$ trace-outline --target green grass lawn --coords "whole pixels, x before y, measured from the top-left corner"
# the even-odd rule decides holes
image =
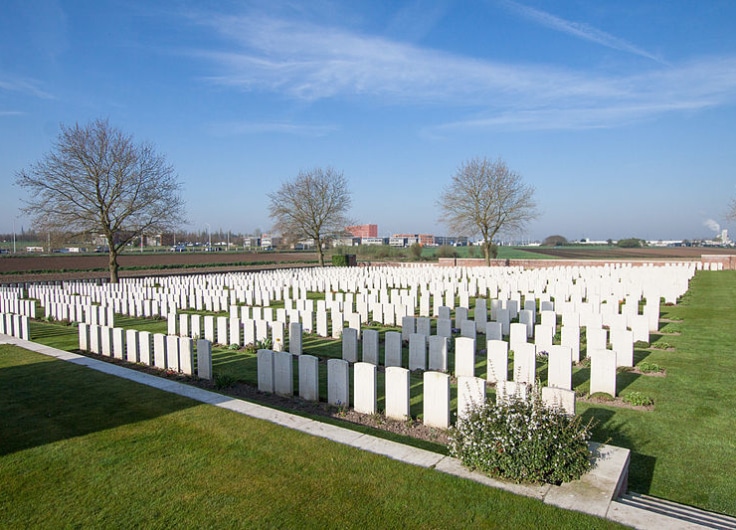
[[[736,437],[732,434],[736,421],[736,359],[736,271],[699,272],[691,282],[691,289],[677,306],[662,306],[661,316],[663,320],[660,333],[651,335],[652,347],[636,346],[635,361],[657,364],[666,370],[666,377],[649,376],[623,372],[618,375],[618,392],[622,397],[635,391],[652,398],[655,403],[654,410],[635,410],[597,404],[578,403],[578,412],[586,418],[594,418],[598,423],[594,433],[595,440],[632,449],[629,486],[632,490],[736,516],[736,474],[729,472],[736,460]],[[255,356],[218,347],[213,350],[215,375],[226,374],[255,386],[257,382]],[[33,340],[64,349],[77,348],[76,328],[34,322],[31,329]],[[323,357],[340,357],[340,341],[305,335],[304,352]],[[116,325],[165,332],[166,322],[116,317]],[[589,368],[579,365],[573,372],[574,388],[581,393],[586,393],[589,387]],[[421,376],[412,378],[412,416],[421,416]],[[480,377],[486,377],[485,359],[479,356],[475,372]],[[546,378],[546,365],[541,365],[537,373],[543,382]],[[321,395],[326,397],[326,388],[321,388]],[[382,381],[379,376],[379,397]]]
[[[578,513],[566,511],[442,473],[413,466],[133,383],[11,346],[0,346],[0,485],[0,525],[4,528],[173,528],[471,528],[618,528],[613,523]]]
[[[678,306],[663,306],[660,317],[664,320],[677,320],[681,322],[663,324],[662,332],[675,331],[674,335],[651,335],[653,346],[662,341],[674,347],[674,351],[663,351],[652,347],[637,358],[660,366],[666,370],[666,378],[624,374],[619,376],[618,387],[621,394],[636,390],[654,398],[655,410],[646,412],[601,406],[580,405],[578,410],[585,417],[595,417],[599,422],[594,438],[632,449],[629,486],[632,490],[736,516],[736,475],[733,471],[736,461],[736,349],[736,271],[718,272],[699,272],[691,282],[690,289]]]

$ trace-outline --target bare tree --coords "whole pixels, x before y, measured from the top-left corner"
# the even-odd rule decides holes
[[[528,221],[536,217],[537,213],[533,187],[524,184],[520,175],[510,169],[502,159],[492,160],[476,158],[462,164],[453,177],[451,183],[444,189],[438,202],[442,215],[440,220],[446,223],[456,234],[469,236],[480,234],[483,240],[482,244],[487,265],[490,265],[493,238],[500,232],[506,233],[522,229]]]
[[[320,266],[324,266],[323,244],[335,234],[342,234],[350,222],[347,213],[351,204],[351,196],[344,174],[328,166],[326,169],[316,168],[309,171],[301,171],[294,180],[282,184],[277,191],[268,195],[270,201],[269,216],[276,221],[274,228],[289,240],[313,239],[318,253]]]
[[[118,254],[133,239],[147,235],[154,235],[183,222],[183,201],[180,195],[180,186],[173,167],[148,144],[135,144],[132,137],[109,125],[108,120],[97,120],[84,126],[61,127],[60,133],[51,151],[38,162],[16,173],[16,184],[30,192],[23,210],[31,219],[35,229],[41,232],[62,232],[70,236],[87,235],[104,235],[109,251],[110,282],[118,282]]]
[[[736,221],[736,198],[735,198],[730,201],[729,209],[727,215],[727,219],[731,220],[732,221]]]

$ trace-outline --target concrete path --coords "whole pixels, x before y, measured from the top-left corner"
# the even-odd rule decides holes
[[[22,348],[95,370],[246,415],[381,455],[410,464],[433,469],[522,495],[539,499],[545,503],[606,518],[643,530],[699,528],[720,528],[736,530],[736,519],[634,494],[621,495],[624,491],[630,450],[601,444],[590,444],[596,456],[593,469],[580,480],[558,486],[531,486],[502,482],[465,469],[457,459],[288,413],[123,367],[119,365],[0,334],[0,344],[14,344]]]

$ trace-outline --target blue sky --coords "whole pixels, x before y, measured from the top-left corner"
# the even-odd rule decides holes
[[[535,188],[540,214],[518,238],[539,239],[557,233],[566,237],[671,239],[709,237],[721,226],[736,236],[736,223],[727,223],[725,213],[736,190],[736,3],[731,0],[570,0],[557,2],[497,0],[470,2],[289,1],[203,2],[4,0],[0,6],[0,232],[29,224],[18,212],[23,191],[13,185],[14,175],[49,151],[61,125],[104,118],[141,141],[150,141],[174,165],[183,184],[191,230],[269,231],[267,194],[303,170],[328,165],[344,172],[353,193],[352,216],[357,223],[378,223],[380,236],[398,232],[446,234],[439,220],[436,201],[458,167],[473,157],[501,158]]]

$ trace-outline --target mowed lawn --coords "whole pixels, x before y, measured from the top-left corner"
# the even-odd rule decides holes
[[[642,411],[595,405],[579,404],[578,411],[585,418],[594,417],[599,423],[593,439],[632,449],[629,484],[631,490],[731,515],[736,517],[736,271],[716,272],[698,272],[691,282],[689,290],[677,306],[663,306],[661,312],[661,333],[649,336],[653,346],[637,360],[656,364],[666,370],[666,377],[623,374],[618,375],[618,391],[622,395],[635,390],[655,399],[654,411]],[[670,348],[659,349],[658,344]]]
[[[583,528],[587,529],[619,527],[607,521],[564,510],[437,472],[409,465],[281,427],[7,345],[0,347],[0,521],[1,528],[207,528]]]
[[[578,402],[578,411],[586,419],[593,417],[598,423],[594,435],[595,440],[632,449],[629,484],[630,490],[736,516],[736,474],[731,471],[736,461],[736,437],[733,433],[736,422],[736,278],[736,271],[718,272],[699,272],[691,282],[690,290],[677,306],[662,306],[660,333],[651,333],[652,348],[636,347],[635,361],[659,365],[666,370],[666,377],[660,377],[621,372],[618,376],[618,392],[622,397],[635,391],[654,399],[654,410],[647,411]],[[33,323],[33,340],[64,349],[76,349],[76,329],[51,324]],[[238,377],[254,378],[253,362],[243,355],[223,349],[216,354],[216,373],[237,373]],[[166,322],[139,322],[134,319],[120,319],[120,325],[129,324],[141,329],[165,331]],[[589,368],[575,368],[576,390],[587,393]],[[324,347],[318,340],[313,346],[306,338],[305,346],[320,352],[327,348],[339,349],[339,342]],[[479,369],[482,377],[484,373],[483,361]]]

